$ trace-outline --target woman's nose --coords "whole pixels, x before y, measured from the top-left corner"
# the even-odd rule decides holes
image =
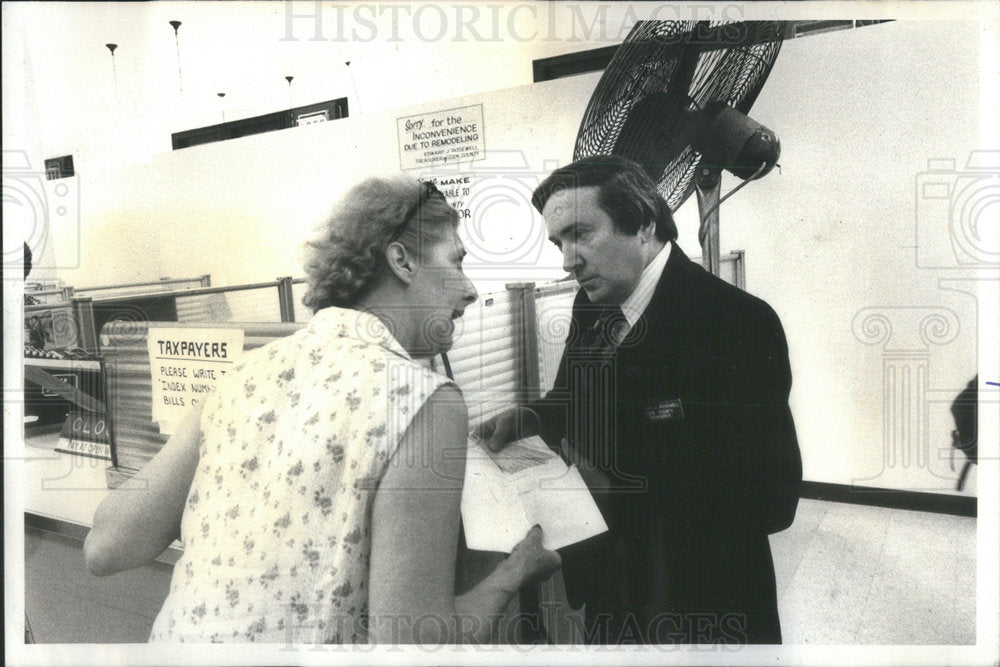
[[[473,284],[470,279],[466,277],[465,293],[463,296],[463,300],[467,303],[472,303],[478,299],[478,292]]]

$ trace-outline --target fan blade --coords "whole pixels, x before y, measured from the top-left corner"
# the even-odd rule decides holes
[[[722,50],[711,45],[706,38],[690,48],[701,49],[704,55],[689,94],[703,106],[714,101],[724,102],[747,114],[756,99],[779,52],[785,22],[745,22],[731,26],[740,26],[741,36],[730,49]]]
[[[627,156],[643,165],[649,176],[658,182],[666,166],[679,157],[684,150],[696,140],[701,124],[694,119],[694,102],[684,94],[667,91],[648,95],[635,105],[622,127],[611,153],[617,155]]]
[[[680,43],[682,47],[674,73],[668,84],[668,90],[685,94],[690,90],[700,56],[699,49],[689,48],[690,41],[699,27],[708,28],[708,21],[697,22],[695,29],[681,35]]]
[[[665,38],[663,33],[675,30],[682,35],[693,22],[641,22],[636,24],[607,67],[591,99],[580,125],[574,152],[574,160],[592,155],[612,153],[619,134],[635,103],[648,94],[665,91],[674,77],[675,70],[683,54],[683,44]]]

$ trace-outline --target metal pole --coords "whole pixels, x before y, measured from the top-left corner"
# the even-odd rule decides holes
[[[517,388],[518,401],[523,402],[540,398],[540,375],[537,338],[537,321],[535,297],[535,284],[531,282],[520,282],[505,285],[507,291],[517,294],[518,306],[515,311],[519,320],[515,325],[519,332],[520,348],[518,357]]]
[[[695,181],[699,212],[701,219],[699,231],[699,238],[702,248],[702,263],[704,268],[716,276],[720,275],[719,211],[718,207],[721,191],[721,169],[715,168],[701,167],[698,172]]]
[[[78,329],[78,345],[88,353],[95,354],[99,353],[98,342],[98,334],[95,321],[93,307],[93,299],[89,297],[73,297],[71,301],[74,315]]]
[[[178,20],[170,20],[169,23],[173,28],[175,35],[175,41],[177,60],[178,75],[179,91],[181,96],[183,97],[183,85],[179,44],[179,36],[178,32],[182,22]]]
[[[278,283],[279,309],[282,322],[295,322],[294,307],[294,298],[292,288],[292,276],[288,276],[278,278]]]

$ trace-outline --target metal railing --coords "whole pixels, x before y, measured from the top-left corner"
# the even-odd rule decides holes
[[[62,296],[61,301],[25,306],[25,318],[40,312],[54,311],[71,312],[74,324],[60,323],[64,327],[71,326],[75,329],[77,345],[93,355],[99,352],[98,333],[95,326],[95,310],[112,310],[115,303],[147,298],[184,300],[189,303],[196,298],[214,295],[229,296],[259,290],[275,290],[276,301],[270,298],[241,301],[237,299],[223,300],[219,308],[207,307],[213,314],[206,322],[219,321],[296,322],[296,291],[300,300],[306,278],[280,277],[273,281],[230,286],[210,287],[211,275],[205,274],[197,278],[179,279],[86,288],[88,292],[170,285],[197,281],[202,287],[162,291],[135,292],[95,298],[71,287],[34,293]],[[524,336],[525,358],[536,360],[526,364],[521,371],[525,374],[521,379],[524,387],[537,387],[539,379],[538,356],[541,351],[534,333],[537,329],[534,286],[530,283],[513,283],[507,286],[508,291],[519,293],[521,315],[518,328]],[[745,259],[743,250],[735,250],[722,257],[722,278],[745,290]],[[137,318],[133,312],[131,319],[142,320],[141,312]]]
[[[142,288],[169,286],[189,283],[203,287],[211,287],[211,274],[204,274],[200,276],[189,278],[167,279],[152,281],[106,285],[78,288],[68,287],[70,294],[94,296],[96,292],[105,292],[114,291],[119,292],[114,296],[122,296],[136,294],[143,294],[152,292],[160,293],[172,290],[151,290]]]
[[[210,278],[207,274],[198,279],[203,287],[162,291],[131,292],[100,297],[75,294],[72,286],[50,293],[62,297],[59,301],[24,306],[25,320],[51,313],[59,321],[52,324],[62,334],[56,346],[63,348],[78,347],[92,354],[99,354],[100,348],[96,323],[110,319],[122,319],[114,311],[117,306],[146,300],[163,301],[175,300],[190,303],[199,298],[213,295],[228,296],[249,293],[255,290],[274,290],[273,295],[260,299],[249,299],[233,304],[232,300],[220,302],[223,315],[205,321],[270,321],[295,322],[295,308],[292,283],[305,283],[304,279],[294,279],[289,276],[272,281],[231,286],[210,287]],[[178,280],[95,287],[88,290],[108,290],[190,282],[190,278]],[[127,312],[128,319],[143,321],[142,306]],[[230,305],[234,305],[239,312],[234,315],[230,310]]]

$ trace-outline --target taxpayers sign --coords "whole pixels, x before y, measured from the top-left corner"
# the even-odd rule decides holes
[[[169,434],[189,410],[203,402],[242,354],[244,334],[243,329],[150,328],[148,332],[148,349],[152,382],[152,416],[154,422],[160,422],[161,433]]]

